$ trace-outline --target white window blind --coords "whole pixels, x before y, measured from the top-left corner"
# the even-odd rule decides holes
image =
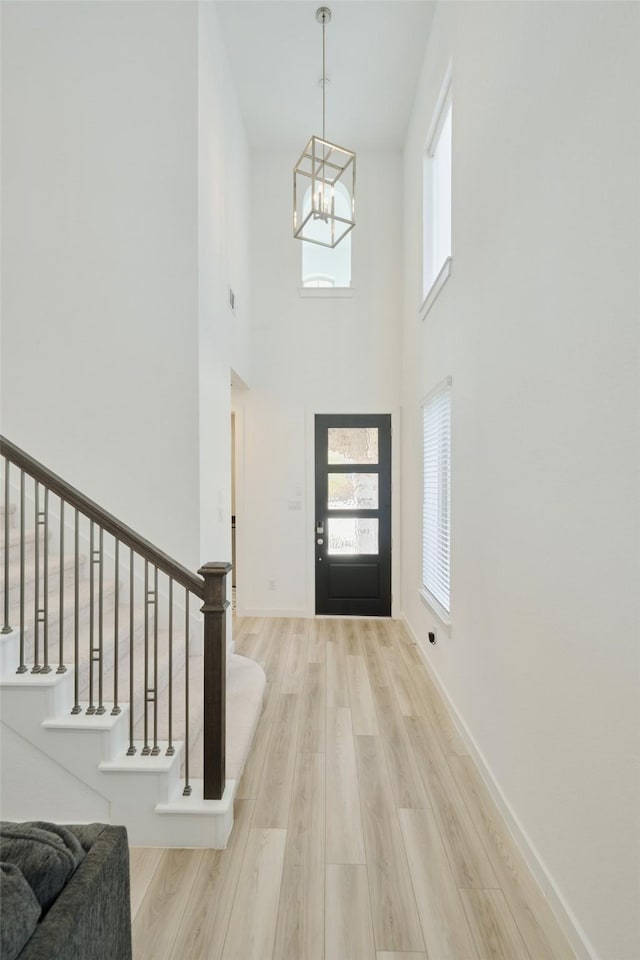
[[[423,570],[422,577],[423,587],[449,614],[450,610],[450,478],[451,424],[451,380],[447,379],[423,403]]]

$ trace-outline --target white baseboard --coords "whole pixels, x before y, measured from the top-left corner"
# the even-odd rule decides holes
[[[283,618],[314,619],[329,620],[333,619],[348,620],[367,620],[372,618],[367,616],[351,615],[316,614],[312,611],[304,609],[247,609],[243,610],[238,608],[236,615],[239,618],[247,617],[264,618]]]
[[[508,802],[485,757],[454,703],[404,613],[400,617],[415,644],[429,675],[441,695],[455,725],[477,767],[479,772],[514,840],[541,889],[576,955],[579,960],[602,960],[568,904],[519,818]]]
[[[313,617],[313,614],[310,615],[306,609],[302,608],[289,609],[267,608],[241,608],[239,605],[236,615],[239,618],[247,617],[256,618],[306,618]]]

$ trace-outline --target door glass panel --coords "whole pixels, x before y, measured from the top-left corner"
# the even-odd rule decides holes
[[[369,510],[378,509],[378,473],[328,473],[328,510],[335,510],[347,509],[352,510],[365,509]]]
[[[328,555],[378,554],[378,518],[328,518]]]
[[[366,428],[328,428],[328,464],[378,464],[378,427],[368,427]]]

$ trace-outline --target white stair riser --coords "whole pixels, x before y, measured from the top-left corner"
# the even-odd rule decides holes
[[[225,849],[233,826],[233,803],[229,811],[215,816],[207,816],[176,814],[155,814],[155,819],[160,821],[160,834],[164,839],[162,845],[175,847],[196,848]],[[153,830],[148,820],[139,824],[140,846],[160,846],[153,838],[159,831],[154,825]],[[171,837],[171,842],[167,844],[166,837]],[[180,842],[175,842],[178,837]]]
[[[128,707],[115,719],[111,729],[102,729],[97,725],[92,730],[80,729],[84,716],[71,717],[69,704],[73,702],[60,689],[40,690],[34,687],[8,686],[4,684],[2,692],[2,720],[76,775],[80,774],[88,757],[94,766],[101,760],[109,760],[124,750],[127,744]],[[67,724],[77,719],[77,728],[69,730]],[[57,722],[61,723],[61,727],[45,726]]]

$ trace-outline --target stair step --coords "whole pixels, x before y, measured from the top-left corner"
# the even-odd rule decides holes
[[[201,777],[190,780],[191,794],[185,797],[181,790],[166,802],[157,804],[155,810],[159,814],[187,813],[195,815],[205,815],[214,812],[223,812],[229,809],[232,805],[236,787],[236,781],[226,780],[225,788],[223,795],[219,800],[204,800],[204,783]]]
[[[129,630],[130,624],[128,607],[121,605],[119,610],[118,633],[119,675],[119,700],[126,703],[129,698]],[[103,658],[103,688],[110,697],[113,693],[115,608],[105,614],[103,626],[104,653]],[[87,699],[89,682],[88,672],[89,660],[89,645],[88,632],[85,624],[80,634],[79,643],[79,660],[77,666],[80,699]],[[0,676],[6,673],[15,673],[19,662],[19,630],[14,630],[11,636],[15,638],[10,650],[3,650],[3,655]],[[63,648],[64,652],[64,662],[67,667],[73,666],[74,652],[73,621],[65,631]],[[59,633],[49,631],[49,659],[57,670],[59,651],[58,647]],[[134,649],[141,644],[144,631],[144,620],[139,615],[134,621]],[[33,665],[33,638],[30,630],[25,643],[25,660],[29,671]]]
[[[68,670],[63,673],[58,673],[53,669],[47,673],[32,673],[28,671],[21,674],[16,673],[4,675],[0,680],[0,687],[2,691],[2,708],[15,706],[16,698],[24,699],[26,715],[31,723],[30,711],[35,699],[44,695],[43,706],[44,719],[63,716],[67,710],[69,704],[72,699],[74,676],[73,670]]]
[[[144,700],[144,617],[136,625],[134,635],[133,660],[134,682],[134,716],[140,717]],[[129,622],[127,617],[125,633],[126,637],[125,642],[119,644],[118,700],[128,701],[130,690],[130,653],[128,640],[129,634]],[[156,684],[158,695],[167,687],[169,680],[169,655],[168,632],[159,630],[158,639],[157,680]],[[114,677],[113,639],[111,630],[105,649],[103,664],[103,684],[105,690],[113,690]],[[184,656],[185,652],[183,639],[177,631],[173,637],[172,671],[174,679],[174,691],[178,686],[178,675],[184,667]],[[154,685],[154,633],[150,629],[148,645],[148,688]],[[88,668],[88,659],[84,657],[80,673],[81,677],[80,688],[81,695],[87,692],[89,679]]]
[[[20,530],[15,528],[11,528],[9,540],[9,561],[11,565],[20,563],[20,551],[21,537]],[[36,534],[33,528],[25,530],[24,541],[24,552],[25,562],[32,559],[35,553]],[[5,551],[4,524],[0,524],[0,556],[2,559],[2,564],[4,569]],[[42,552],[44,544],[44,535],[42,529],[39,530],[40,551]]]
[[[14,561],[9,568],[9,600],[11,608],[18,609],[20,597],[20,563]],[[61,563],[59,554],[49,558],[48,571],[48,596],[53,597],[60,589],[60,579]],[[75,556],[63,556],[62,568],[63,572],[63,582],[66,596],[73,598],[73,588],[75,580]],[[26,604],[33,601],[35,592],[36,573],[34,563],[25,566],[24,592]],[[78,558],[79,581],[84,583],[86,574],[87,556],[83,555]],[[0,573],[0,595],[4,596],[4,566],[2,563]],[[41,568],[39,579],[41,597],[43,589],[43,574]]]
[[[187,798],[179,788],[167,801],[156,804],[155,811],[163,822],[164,835],[180,835],[183,847],[207,847],[217,849],[225,849],[233,824],[233,800],[236,788],[236,781],[227,780],[222,798],[218,800],[204,800],[203,795],[203,781],[197,778],[190,781],[191,793]]]
[[[59,638],[59,623],[60,602],[59,591],[48,594],[47,620],[50,650],[57,649]],[[75,612],[73,593],[65,592],[63,600],[63,636],[68,640],[74,636]],[[90,586],[88,581],[81,581],[79,585],[79,623],[84,625],[90,620]],[[33,603],[25,607],[26,622],[25,643],[28,658],[32,655],[34,636],[35,613]],[[110,613],[114,609],[116,580],[105,579],[103,586],[103,615]],[[15,604],[10,610],[10,623],[19,629],[19,611]],[[94,613],[97,619],[98,609],[98,589],[96,583],[94,591]],[[43,637],[43,624],[39,625],[40,644]]]
[[[228,661],[227,688],[227,756],[228,778],[239,780],[259,716],[266,681],[263,670],[256,662],[232,653]],[[189,739],[190,771],[195,778],[203,774],[203,699],[202,678],[203,656],[190,657]],[[88,677],[85,671],[79,686],[81,714],[71,715],[72,699],[68,704],[66,713],[46,723],[49,727],[79,729],[107,728],[118,721],[118,715],[112,716],[113,700],[104,700],[105,714],[86,714],[88,706]],[[168,743],[168,657],[159,665],[158,726],[155,736],[153,726],[153,703],[148,706],[148,742],[152,746],[156,737],[159,743]],[[180,664],[177,650],[174,661],[172,740],[174,744],[185,740],[185,708],[184,661]],[[134,739],[144,745],[144,692],[138,682],[132,710],[134,721]],[[130,713],[128,661],[125,670],[121,664],[118,703],[123,713]],[[9,683],[41,685],[49,675],[28,673],[22,675],[12,674],[7,678]],[[135,651],[134,676],[142,676],[141,661],[145,653],[139,643]],[[112,667],[103,676],[103,689],[109,698],[112,691]],[[94,688],[94,708],[98,701],[97,673]]]
[[[16,520],[16,516],[17,508],[15,503],[11,503],[9,506],[9,516],[10,528],[15,527]],[[4,490],[3,492],[3,501],[0,507],[0,524],[4,530],[5,513],[4,496]]]
[[[81,712],[77,714],[67,712],[53,719],[43,721],[42,726],[47,729],[72,730],[96,730],[101,731],[113,729],[116,725],[127,721],[128,715],[128,704],[120,705],[120,713],[112,714],[113,702],[104,702],[105,712],[101,714],[96,713],[90,714],[86,712],[89,706],[89,702],[80,702]]]
[[[144,741],[135,739],[134,744],[136,752],[132,755],[122,754],[111,760],[99,762],[98,768],[105,773],[121,773],[134,772],[146,774],[156,774],[170,771],[175,764],[179,764],[183,745],[180,741],[173,742],[174,752],[171,756],[167,754],[168,741],[159,741],[158,744],[160,752],[156,755],[150,754],[143,755]]]

